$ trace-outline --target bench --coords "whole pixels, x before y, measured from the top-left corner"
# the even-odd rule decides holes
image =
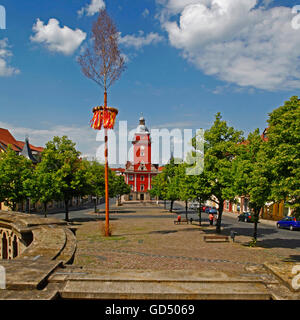
[[[187,223],[188,225],[189,221],[190,220],[183,219],[181,220],[174,220],[174,224],[176,224]]]
[[[189,220],[185,219],[177,220],[179,219],[175,220],[174,219],[174,224],[187,223],[188,225],[188,223],[192,224],[193,223],[193,219],[191,217]]]
[[[204,241],[207,242],[229,242],[229,237],[227,236],[219,236],[214,235],[210,236],[204,236]]]

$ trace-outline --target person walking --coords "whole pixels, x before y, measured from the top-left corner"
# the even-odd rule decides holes
[[[211,213],[209,213],[209,219],[210,225],[213,225],[214,217],[215,216]]]

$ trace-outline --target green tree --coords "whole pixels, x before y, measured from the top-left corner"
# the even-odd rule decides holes
[[[270,168],[270,164],[267,160],[265,149],[267,143],[262,140],[258,128],[254,132],[249,134],[246,144],[239,145],[240,151],[237,157],[233,161],[233,170],[234,174],[233,185],[236,194],[240,196],[246,196],[250,198],[249,206],[253,211],[254,226],[253,239],[256,243],[257,237],[257,228],[259,220],[259,214],[266,202],[270,199],[271,185],[271,181],[272,177]]]
[[[129,194],[131,190],[130,186],[126,184],[126,183],[123,176],[121,175],[116,175],[113,171],[113,182],[111,185],[111,189],[113,190],[114,196],[118,197],[117,198],[118,204],[119,206],[121,202],[121,196],[125,194]]]
[[[166,201],[167,184],[166,175],[160,173],[153,178],[152,183],[152,187],[149,191],[151,197],[155,197],[158,199]]]
[[[89,174],[88,176],[89,194],[93,196],[94,200],[94,211],[96,214],[97,210],[97,202],[98,198],[104,197],[105,193],[105,170],[103,165],[96,161],[90,161],[92,162],[88,162],[88,170]]]
[[[16,205],[24,201],[29,195],[27,191],[24,187],[25,182],[31,178],[33,171],[33,166],[31,161],[22,156],[19,156],[9,145],[6,152],[0,153],[0,202],[3,202],[14,211],[16,210]]]
[[[200,173],[202,174],[193,175],[189,175],[188,177],[188,181],[189,191],[192,199],[196,200],[199,204],[198,208],[199,224],[201,225],[202,221],[201,212],[202,214],[202,209],[201,204],[202,204],[210,198],[211,194],[211,187],[210,183],[206,177],[204,172]]]
[[[59,184],[53,172],[47,172],[46,168],[44,167],[44,163],[39,163],[36,167],[30,179],[28,179],[24,182],[24,186],[32,202],[35,203],[39,202],[43,204],[45,217],[47,217],[47,209],[49,202],[55,200],[59,200],[60,195],[58,192],[59,188]]]
[[[80,159],[80,152],[76,150],[75,143],[70,140],[65,136],[61,137],[54,137],[53,140],[48,142],[45,149],[44,149],[41,163],[44,170],[43,174],[49,173],[53,174],[54,183],[56,187],[56,191],[58,198],[64,201],[65,205],[65,220],[69,222],[69,201],[75,196],[81,196],[89,193],[90,191],[88,166],[87,162]]]
[[[204,136],[204,172],[210,186],[211,193],[210,200],[214,202],[218,205],[218,217],[216,227],[216,232],[220,233],[223,209],[225,200],[233,200],[235,196],[233,184],[232,160],[238,153],[238,143],[243,142],[242,131],[238,131],[233,128],[228,126],[226,122],[222,120],[220,113],[217,112],[214,123],[211,128],[205,131]]]
[[[279,107],[269,114],[267,134],[268,140],[265,148],[270,166],[272,169],[272,197],[274,200],[279,202],[283,200],[293,209],[293,215],[300,216],[300,102],[297,96],[292,96],[284,105]]]
[[[173,206],[175,201],[179,199],[179,189],[178,178],[176,177],[177,171],[177,164],[175,164],[175,161],[173,157],[172,157],[169,162],[164,168],[161,174],[162,174],[166,182],[166,183],[165,199],[170,201],[170,207],[169,211],[173,213]]]

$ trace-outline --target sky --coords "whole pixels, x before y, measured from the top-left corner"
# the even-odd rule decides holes
[[[126,69],[122,76],[108,91],[108,105],[119,109],[115,131],[119,132],[119,121],[127,121],[128,130],[135,128],[142,113],[149,129],[208,129],[213,123],[215,115],[218,111],[229,125],[244,131],[245,136],[258,127],[261,131],[267,126],[268,114],[281,105],[292,96],[299,95],[300,77],[300,1],[258,0],[55,0],[0,0],[0,127],[9,129],[18,140],[23,140],[27,134],[31,143],[37,146],[43,146],[55,136],[66,135],[75,142],[82,155],[91,158],[101,153],[99,147],[102,142],[97,140],[97,132],[90,128],[89,123],[92,117],[92,107],[103,104],[103,89],[83,75],[77,60],[91,38],[91,29],[100,9],[105,8],[115,23],[119,33],[119,47],[126,61]],[[5,28],[3,28],[3,16],[5,16]]]

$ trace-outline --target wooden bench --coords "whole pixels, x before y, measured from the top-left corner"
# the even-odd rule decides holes
[[[223,236],[211,235],[207,235],[209,236],[204,236],[204,241],[207,242],[229,242],[229,237],[227,236]]]
[[[188,223],[193,224],[193,219],[185,220],[187,219],[182,219],[180,220],[174,220],[174,224],[175,224],[185,223],[190,224]]]
[[[176,224],[187,223],[188,225],[189,221],[190,220],[183,219],[181,220],[174,220],[174,224]]]

